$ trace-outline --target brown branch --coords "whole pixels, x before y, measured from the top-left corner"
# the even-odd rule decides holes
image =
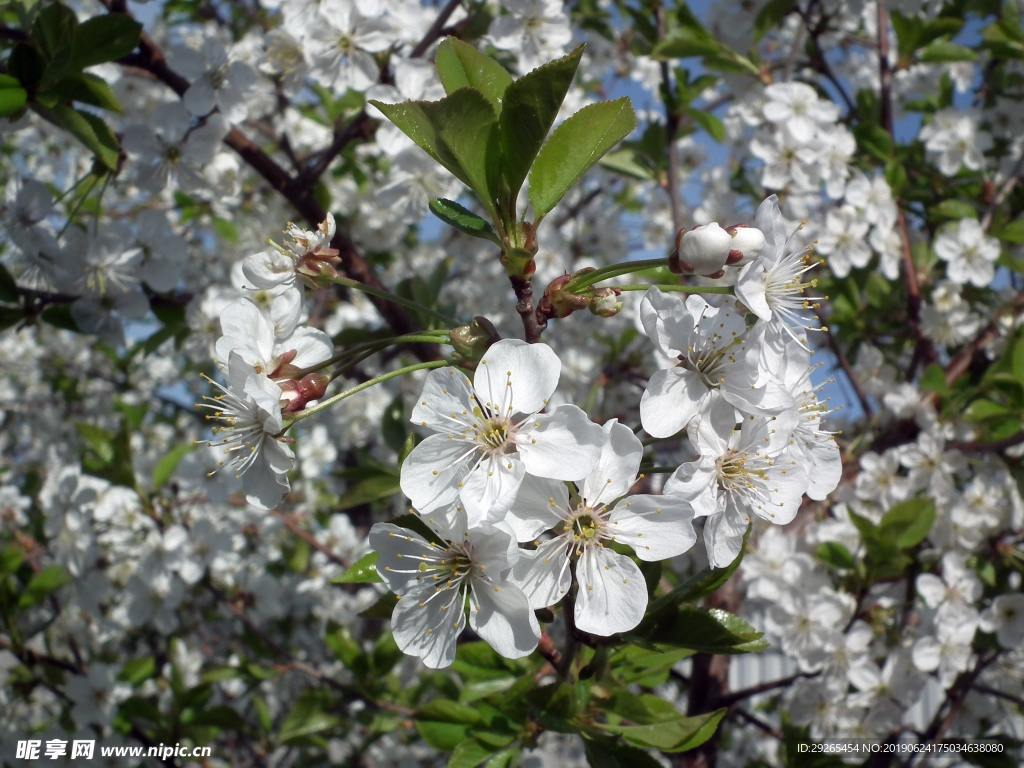
[[[816,313],[824,328],[826,342],[844,373],[867,419],[873,415],[873,408],[862,387],[850,361],[839,345],[821,312],[817,309]]]
[[[668,62],[662,61],[660,65],[661,83],[666,125],[667,170],[665,184],[670,203],[674,234],[683,227],[682,206],[679,187],[680,163],[677,141],[680,119],[677,108],[670,68]],[[665,37],[667,25],[663,11],[659,4],[656,10],[656,19],[660,37]]]
[[[692,716],[706,713],[716,709],[721,701],[727,697],[730,659],[729,655],[716,655],[701,653],[693,657],[691,679],[688,692],[687,715]],[[677,758],[673,764],[686,768],[712,768],[716,765],[719,732],[700,747]],[[741,601],[735,582],[731,581],[707,598],[707,605],[733,612],[737,610]]]
[[[542,322],[533,304],[533,291],[532,280],[528,277],[510,275],[509,279],[517,299],[516,310],[520,317],[523,325],[525,340],[529,343],[535,343],[539,341],[546,324],[546,319]]]
[[[902,245],[901,255],[909,325],[916,341],[915,348],[907,375],[907,380],[912,380],[918,364],[923,360],[929,362],[936,358],[934,347],[921,331],[920,324],[921,294],[918,276],[914,263],[908,227],[904,213],[897,200],[897,228]],[[877,39],[880,88],[880,122],[895,143],[892,89],[892,71],[889,64],[889,16],[885,0],[877,0]]]
[[[774,680],[765,682],[719,697],[715,703],[719,706],[729,706],[754,696],[788,686],[799,679],[807,677],[815,677],[819,673],[804,673],[800,672]]]
[[[348,563],[315,537],[312,533],[301,525],[295,516],[276,510],[271,513],[283,524],[288,531],[336,564],[344,568],[349,567]]]
[[[998,658],[998,651],[987,657],[981,655],[972,669],[962,673],[958,676],[952,687],[947,691],[945,700],[939,708],[925,732],[921,735],[920,744],[937,742],[952,725],[959,714],[967,695],[982,672]],[[912,755],[906,764],[908,768],[913,764],[915,755]]]
[[[812,25],[809,13],[798,6],[794,9],[800,17],[808,34],[811,46],[810,59],[811,65],[833,85],[843,102],[847,110],[847,117],[855,115],[857,111],[856,106],[827,60],[818,38],[825,30],[825,18],[817,25]]]
[[[1011,171],[1009,176],[1000,187],[994,196],[991,203],[986,211],[981,222],[982,229],[987,231],[990,227],[995,214],[998,208],[1006,199],[1020,181],[1024,171],[1024,152],[1018,160]]]

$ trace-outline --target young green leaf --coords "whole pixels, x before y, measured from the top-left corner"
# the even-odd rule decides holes
[[[588,170],[610,149],[629,134],[636,127],[636,118],[628,98],[623,97],[618,100],[590,105],[579,111],[558,127],[540,151],[530,172],[529,198],[538,220],[548,213],[577,181]]]
[[[474,47],[454,37],[448,37],[438,47],[435,62],[436,69],[446,93],[450,94],[464,87],[469,87],[481,93],[490,103],[496,114],[500,113],[505,90],[513,83],[513,78],[499,62],[480,52]]]
[[[513,82],[506,91],[499,122],[502,153],[502,171],[510,202],[514,201],[557,115],[580,62],[584,46],[579,46],[566,56],[541,66]]]
[[[97,64],[122,58],[132,52],[138,44],[143,26],[127,14],[111,13],[89,18],[79,26],[75,34],[74,47],[74,64],[81,69]]]
[[[438,101],[412,101],[395,104],[387,104],[374,100],[370,102],[404,133],[433,158],[474,191],[488,210],[493,209],[491,188],[498,164],[494,125],[497,119],[488,101],[478,92],[469,88],[463,88]]]
[[[500,242],[489,222],[465,208],[456,202],[442,198],[430,200],[429,207],[430,211],[442,221],[466,234],[490,240],[496,244]]]
[[[0,74],[0,117],[8,117],[18,112],[24,107],[27,100],[27,93],[18,80],[10,75]]]
[[[378,583],[382,581],[375,565],[380,555],[376,552],[370,552],[351,566],[343,573],[331,580],[332,584],[353,584]]]
[[[117,138],[103,120],[93,114],[80,111],[59,103],[50,110],[37,105],[32,108],[45,119],[70,133],[89,149],[106,168],[112,171],[117,171],[120,148]]]

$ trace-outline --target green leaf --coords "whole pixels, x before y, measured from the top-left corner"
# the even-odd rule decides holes
[[[38,604],[72,580],[70,575],[61,565],[50,565],[34,574],[19,597],[18,604],[19,608],[26,608]]]
[[[976,218],[977,214],[975,207],[970,202],[954,199],[947,199],[930,209],[930,212],[933,217],[940,219],[951,219]]]
[[[548,213],[577,181],[588,170],[610,149],[629,134],[636,127],[636,119],[629,99],[625,97],[616,100],[589,105],[575,114],[558,127],[540,151],[530,172],[529,198],[538,220]]]
[[[598,738],[587,735],[584,739],[585,757],[590,768],[660,768],[661,764],[645,751],[621,743],[615,740]]]
[[[75,101],[92,105],[116,113],[122,113],[122,108],[112,89],[103,79],[90,73],[77,73],[65,77],[50,90],[63,101]]]
[[[156,674],[156,665],[155,658],[151,656],[142,657],[126,662],[119,673],[118,679],[134,686],[152,677]]]
[[[943,367],[933,362],[926,368],[919,379],[919,386],[924,391],[937,394],[941,396],[949,395],[950,389],[946,381],[946,375]]]
[[[33,24],[30,34],[30,39],[44,59],[44,65],[40,85],[44,87],[57,81],[69,71],[73,64],[75,39],[78,23],[75,13],[61,3],[52,3],[41,10]]]
[[[977,60],[977,54],[974,50],[947,40],[940,39],[932,42],[920,51],[918,58],[921,62],[938,63],[973,61]]]
[[[499,154],[497,125],[498,117],[488,101],[477,91],[470,89],[462,89],[449,96],[450,102],[439,130],[440,137],[450,153],[457,161],[467,177],[469,185],[485,208],[493,215],[498,197]]]
[[[331,580],[331,584],[354,584],[381,583],[382,579],[377,571],[376,564],[379,558],[379,553],[371,552],[361,558],[344,572]]]
[[[474,47],[454,37],[447,37],[438,47],[435,61],[435,65],[446,93],[450,94],[464,87],[469,87],[481,93],[490,103],[496,114],[500,113],[505,92],[514,79],[503,66],[492,58],[480,52]]]
[[[278,738],[281,743],[286,743],[323,732],[339,726],[342,722],[341,718],[326,711],[327,703],[316,695],[305,695],[299,700],[286,717],[278,734]]]
[[[176,446],[162,457],[153,468],[152,483],[154,490],[162,488],[172,476],[174,472],[184,457],[188,455],[194,448],[193,443],[183,443]]]
[[[653,642],[707,653],[734,654],[764,651],[769,646],[761,634],[743,619],[718,608],[707,609],[691,605],[682,605],[675,611],[665,616],[645,619],[638,629],[627,635],[641,637]]]
[[[342,511],[390,497],[400,492],[399,480],[396,475],[381,473],[364,478],[345,492],[335,507],[335,511]]]
[[[769,32],[780,27],[783,19],[796,8],[797,4],[796,0],[770,0],[760,10],[754,22],[755,41],[759,41]]]
[[[579,46],[566,56],[547,63],[520,78],[510,85],[506,91],[499,122],[503,177],[506,185],[507,202],[514,204],[519,191],[556,117],[577,70],[583,51],[583,46]]]
[[[453,751],[448,763],[448,768],[475,768],[483,763],[493,754],[493,750],[474,739],[466,739],[458,744]]]
[[[493,211],[491,188],[497,165],[497,149],[492,140],[494,125],[497,119],[488,101],[477,91],[464,87],[437,102],[413,101],[396,104],[387,104],[374,100],[370,102],[421,148],[473,190],[488,210]]]
[[[8,117],[18,112],[25,106],[27,99],[27,93],[18,80],[10,75],[0,74],[0,117]]]
[[[915,498],[900,503],[892,507],[884,516],[878,526],[879,535],[882,540],[894,542],[899,549],[909,549],[914,547],[926,538],[935,520],[935,506],[933,500],[922,498]]]
[[[842,544],[837,542],[824,542],[817,547],[816,554],[818,559],[834,569],[841,570],[853,570],[856,566],[856,560],[846,547]]]
[[[968,421],[983,421],[988,419],[1005,417],[1010,412],[1007,407],[988,399],[980,399],[972,402],[967,408],[963,415]]]
[[[25,560],[25,551],[19,546],[11,545],[0,548],[0,575],[7,575],[15,573]]]
[[[693,655],[693,651],[686,648],[674,648],[667,646],[656,646],[652,649],[638,646],[627,646],[614,650],[609,660],[609,669],[616,680],[626,685],[637,683],[645,687],[654,687],[665,682],[670,669],[680,661]]]
[[[80,330],[70,312],[70,306],[66,304],[49,306],[43,311],[41,316],[44,321],[58,328],[78,333]]]
[[[608,153],[599,161],[600,165],[608,170],[633,178],[644,181],[651,181],[654,177],[649,167],[642,162],[643,155],[633,148],[625,148]]]
[[[20,295],[15,281],[8,270],[0,263],[0,301],[12,303],[18,302]]]
[[[1003,241],[1018,245],[1024,245],[1024,215],[1008,223],[995,232],[996,236]]]
[[[98,117],[89,113],[79,111],[65,105],[57,104],[51,110],[34,104],[35,111],[48,121],[70,133],[89,149],[104,166],[111,171],[117,171],[120,147],[116,137],[106,124]]]
[[[719,118],[713,114],[699,109],[691,108],[687,108],[685,111],[688,116],[702,128],[717,142],[724,143],[727,137],[725,126]]]
[[[444,699],[436,699],[417,710],[415,721],[417,730],[425,741],[432,746],[443,751],[451,751],[461,742],[466,739],[472,725],[480,722],[481,716],[477,709]]]
[[[730,564],[722,568],[707,568],[690,577],[668,593],[651,602],[647,612],[648,616],[661,612],[665,609],[676,606],[682,603],[693,602],[712,593],[727,582],[736,571],[742,561],[752,527],[748,526],[743,539],[739,553]]]
[[[143,26],[127,14],[111,13],[90,18],[80,25],[75,35],[75,48],[74,63],[79,68],[86,68],[93,65],[122,58],[132,52],[138,46]]]
[[[439,198],[430,201],[429,205],[430,211],[442,221],[464,233],[475,237],[479,237],[500,244],[499,240],[489,222],[473,213],[456,202],[443,198]]]
[[[725,707],[712,712],[692,717],[682,717],[655,723],[637,725],[605,724],[601,725],[602,730],[619,735],[630,744],[643,748],[652,748],[668,753],[679,753],[694,749],[710,739],[727,712]]]

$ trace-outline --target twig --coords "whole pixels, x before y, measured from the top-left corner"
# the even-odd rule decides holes
[[[346,569],[349,564],[320,541],[309,531],[302,526],[294,516],[276,510],[271,514],[283,523],[288,531],[336,564]]]
[[[805,673],[801,672],[771,681],[764,682],[720,697],[715,701],[718,706],[728,706],[754,696],[788,686],[799,679],[809,677],[816,677],[819,673]]]

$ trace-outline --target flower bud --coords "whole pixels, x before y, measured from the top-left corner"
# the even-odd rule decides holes
[[[563,318],[578,310],[584,309],[589,306],[590,299],[588,295],[579,295],[567,289],[571,282],[584,271],[573,275],[566,274],[558,277],[551,281],[545,290],[540,306],[543,313],[546,317]]]
[[[622,292],[612,287],[595,289],[589,305],[590,311],[595,315],[606,318],[615,316],[622,308],[623,304],[619,297]]]
[[[712,222],[687,231],[681,239],[679,256],[681,261],[692,267],[693,271],[699,274],[706,275],[719,271],[725,264],[731,249],[732,237],[716,223]]]
[[[327,375],[320,373],[311,373],[299,379],[279,383],[282,391],[283,409],[284,413],[293,413],[303,410],[309,402],[319,400],[325,392],[331,380]]]
[[[759,228],[742,225],[737,225],[726,229],[732,238],[727,263],[731,265],[736,265],[755,259],[763,249],[766,243],[766,238]]]
[[[450,332],[450,341],[461,362],[469,367],[475,367],[475,365],[490,346],[500,338],[498,332],[487,318],[477,315],[470,324],[454,328]]]

